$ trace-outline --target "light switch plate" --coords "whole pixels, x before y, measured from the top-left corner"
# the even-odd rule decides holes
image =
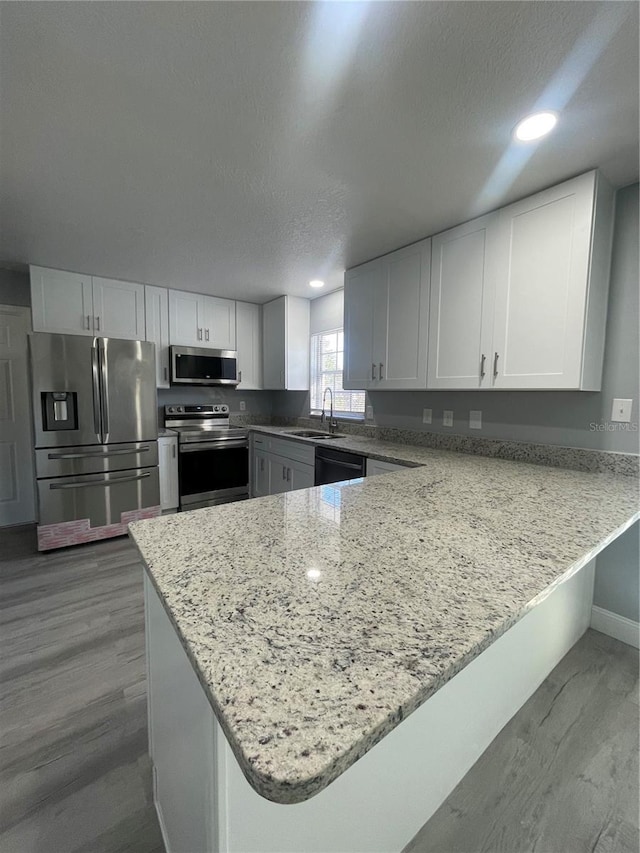
[[[626,399],[614,398],[613,403],[611,420],[615,422],[622,422],[629,423],[631,419],[631,415],[633,400],[631,399]]]
[[[454,414],[452,410],[443,410],[443,426],[448,427],[453,427],[453,414]]]
[[[470,410],[469,415],[469,429],[482,429],[482,410]]]
[[[240,401],[239,404],[239,410],[241,411],[245,411],[246,409],[246,405],[245,401]]]
[[[423,408],[423,416],[422,420],[423,424],[432,424],[432,408]]]
[[[373,420],[374,417],[373,408],[370,404],[366,406],[365,414],[366,420]]]

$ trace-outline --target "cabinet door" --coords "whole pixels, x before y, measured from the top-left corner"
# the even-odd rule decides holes
[[[347,390],[358,390],[370,388],[377,377],[378,366],[373,363],[372,346],[374,303],[380,290],[382,278],[382,269],[380,261],[374,261],[345,272],[344,305],[344,356],[343,387]]]
[[[315,470],[313,466],[294,461],[288,461],[287,466],[287,479],[290,490],[295,490],[313,487],[315,483]]]
[[[259,305],[242,302],[236,302],[236,344],[238,356],[238,376],[240,389],[262,389],[262,352],[261,311]]]
[[[496,242],[499,214],[490,214],[433,237],[432,245],[431,304],[429,329],[428,388],[450,388],[471,389],[490,384],[490,365],[492,340]]]
[[[129,282],[93,277],[94,332],[102,336],[133,340],[145,340],[145,322],[144,285]]]
[[[93,301],[91,277],[84,275],[31,266],[30,271],[32,318],[34,331],[43,332],[52,332],[93,336]]]
[[[204,308],[201,295],[169,289],[169,332],[170,344],[174,345],[200,347],[204,346],[203,339]]]
[[[158,388],[169,387],[169,322],[168,291],[164,288],[149,286],[145,286],[145,320],[146,340],[154,343],[156,347],[156,384]]]
[[[179,502],[178,467],[177,450],[177,437],[159,437],[158,442],[159,475],[160,493],[160,503],[162,511],[177,509]]]
[[[263,383],[265,389],[274,390],[284,390],[285,386],[286,320],[286,302],[285,297],[281,297],[263,305]]]
[[[212,297],[201,297],[204,310],[204,319],[199,325],[203,327],[203,341],[202,346],[210,348],[236,350],[236,301]]]
[[[260,497],[270,494],[269,469],[269,460],[267,452],[255,450],[253,456],[253,480],[252,497]]]
[[[493,387],[508,389],[578,389],[580,384],[595,182],[595,173],[591,172],[500,210],[500,273],[496,283],[494,335],[491,368]]]
[[[377,367],[377,381],[370,387],[384,389],[425,389],[427,379],[427,353],[431,248],[431,240],[427,239],[380,259],[382,269],[381,280],[376,291],[374,310],[372,352],[372,364]]]
[[[269,494],[279,494],[291,490],[291,484],[287,477],[287,472],[291,463],[288,459],[275,455],[269,454],[267,458],[269,467]]]

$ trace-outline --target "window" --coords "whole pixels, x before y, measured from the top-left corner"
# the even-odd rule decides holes
[[[344,340],[343,329],[336,329],[311,336],[310,379],[310,404],[311,414],[321,413],[323,395],[326,388],[330,388],[333,393],[333,408],[334,414],[359,417],[365,414],[365,391],[344,391],[342,385]],[[329,404],[329,395],[327,395],[327,408]]]

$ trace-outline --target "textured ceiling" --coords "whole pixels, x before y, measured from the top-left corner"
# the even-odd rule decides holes
[[[2,2],[0,258],[260,301],[284,292],[309,296],[308,279],[325,277],[329,289],[341,285],[342,270],[597,165],[618,186],[638,177],[638,4],[631,2],[568,2],[187,3]],[[560,124],[549,139],[527,148],[510,143],[510,132],[518,119],[538,107],[562,110]]]

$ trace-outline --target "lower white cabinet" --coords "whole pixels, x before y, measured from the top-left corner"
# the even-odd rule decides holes
[[[162,511],[178,510],[179,502],[178,457],[178,439],[176,435],[160,436],[158,440],[159,473],[160,503]]]
[[[369,477],[389,473],[394,471],[407,470],[408,466],[368,458],[366,465],[366,476]]]
[[[312,487],[315,479],[315,447],[296,441],[273,437],[266,434],[254,434],[252,441],[252,470],[251,492],[252,498]]]

